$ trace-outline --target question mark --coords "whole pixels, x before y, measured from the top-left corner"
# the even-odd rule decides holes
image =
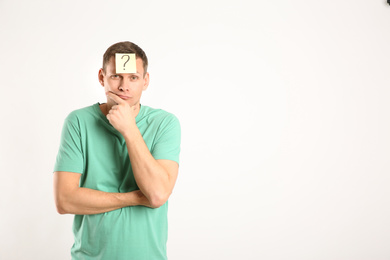
[[[128,55],[124,55],[120,58],[123,59],[123,57],[127,56],[127,58],[128,58],[126,62],[124,62],[123,66],[123,70],[125,70],[126,63],[130,60],[130,56]]]

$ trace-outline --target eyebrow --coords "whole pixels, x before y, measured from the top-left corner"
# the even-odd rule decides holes
[[[111,72],[110,71],[110,76],[113,75],[118,75],[127,74],[141,76],[142,74],[143,73],[139,73],[138,71],[134,73],[119,73],[113,72],[115,73]]]

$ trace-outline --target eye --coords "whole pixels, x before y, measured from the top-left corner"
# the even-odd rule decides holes
[[[111,75],[110,78],[115,79],[121,78],[120,77],[120,76],[115,74],[113,75]]]
[[[137,80],[138,78],[138,76],[131,76],[131,80]]]

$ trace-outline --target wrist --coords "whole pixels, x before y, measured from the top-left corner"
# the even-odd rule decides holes
[[[133,205],[131,206],[140,206],[138,205],[150,207],[150,204],[148,200],[144,194],[139,190],[134,190],[136,191],[128,192],[132,195],[132,199]]]
[[[140,205],[140,199],[138,194],[134,191],[131,192],[123,193],[126,197],[125,198],[126,202],[126,206],[135,206]]]
[[[120,134],[124,135],[123,136],[126,142],[132,141],[136,135],[138,131],[139,134],[139,132],[138,127],[134,124],[135,125],[128,128]]]

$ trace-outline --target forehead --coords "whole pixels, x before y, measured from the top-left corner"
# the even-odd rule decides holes
[[[106,68],[107,72],[109,72],[113,74],[116,74],[116,69],[115,56],[112,56],[107,64]],[[142,74],[144,73],[143,62],[141,58],[136,58],[136,63],[137,73]]]

